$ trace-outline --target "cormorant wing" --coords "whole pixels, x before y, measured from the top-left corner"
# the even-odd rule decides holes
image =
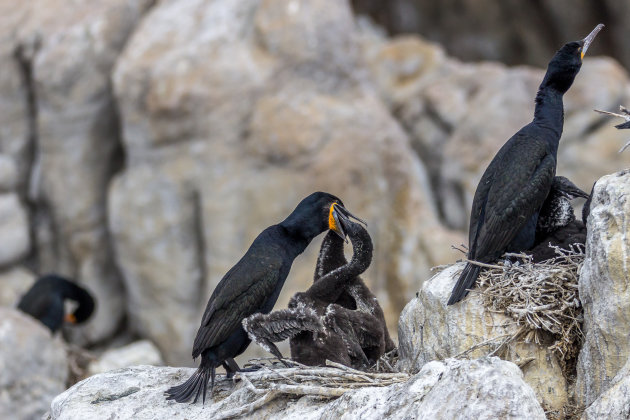
[[[498,253],[502,253],[535,212],[539,210],[547,195],[554,177],[556,164],[555,158],[544,145],[534,139],[524,137],[515,139],[515,146],[505,151],[502,157],[508,162],[519,162],[517,171],[512,165],[499,165],[498,170],[494,171],[485,206],[482,211],[483,217],[477,233],[474,258],[488,257],[492,259],[499,257]],[[522,158],[527,155],[527,159]]]
[[[256,312],[260,312],[264,304],[273,294],[278,283],[283,263],[282,257],[268,249],[250,250],[245,255],[222,279],[212,295],[205,312],[193,346],[193,358],[195,358],[205,350],[221,343],[229,337],[236,329],[241,327],[242,320]]]

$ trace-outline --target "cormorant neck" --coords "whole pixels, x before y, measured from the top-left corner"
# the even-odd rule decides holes
[[[289,247],[294,254],[296,256],[300,254],[305,250],[312,240],[318,233],[313,234],[309,232],[305,232],[303,228],[298,224],[287,223],[286,220],[279,225],[284,231],[289,241],[290,247]]]
[[[332,231],[329,231],[324,238],[322,242],[318,258],[314,275],[314,281],[317,281],[328,273],[348,263],[344,254],[344,240],[339,235]]]
[[[537,125],[550,130],[554,132],[556,145],[559,140],[563,130],[564,115],[563,104],[563,93],[550,86],[545,86],[543,82],[537,94],[535,101],[536,102],[533,122]]]
[[[357,229],[353,232],[349,232],[349,236],[353,246],[353,255],[350,262],[328,273],[315,282],[306,292],[312,297],[323,300],[327,302],[335,302],[339,296],[345,289],[345,285],[365,271],[369,266],[372,260],[373,247],[371,239],[366,229],[357,224]]]

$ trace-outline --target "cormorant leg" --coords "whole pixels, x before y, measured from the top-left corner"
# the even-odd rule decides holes
[[[222,366],[225,368],[226,372],[226,376],[228,379],[232,378],[235,372],[238,372],[242,370],[240,368],[233,358],[229,358],[222,362]]]

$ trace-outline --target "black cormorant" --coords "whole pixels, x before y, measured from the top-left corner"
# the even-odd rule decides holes
[[[229,270],[221,280],[210,297],[194,342],[192,354],[193,359],[201,355],[201,362],[197,371],[183,384],[173,387],[166,391],[168,398],[180,402],[185,402],[194,396],[194,403],[202,393],[204,403],[208,381],[212,390],[214,383],[216,366],[222,365],[229,376],[240,369],[233,358],[244,352],[251,341],[242,327],[242,320],[256,312],[268,313],[274,306],[294,259],[303,252],[313,238],[330,228],[341,236],[346,236],[339,219],[353,216],[344,208],[340,199],[328,193],[316,192],[305,198],[285,220],[264,230],[254,241],[239,262]]]
[[[64,321],[71,323],[81,323],[87,320],[93,312],[95,305],[94,300],[90,294],[83,288],[71,281],[63,277],[57,275],[49,274],[39,278],[21,299],[18,304],[18,309],[32,316],[40,321],[54,333],[60,328]],[[65,300],[75,301],[78,305],[72,313],[65,314],[64,305]]]
[[[575,244],[584,244],[586,239],[586,230],[582,221],[576,219],[574,211],[570,201],[579,197],[588,199],[589,195],[563,176],[555,176],[550,191],[540,210],[536,230],[535,246],[526,253],[533,255],[533,262],[543,261],[557,256],[555,249],[550,246],[557,246],[563,249],[568,249]]]
[[[366,229],[359,224],[345,220],[344,225],[353,244],[353,257],[348,264],[343,251],[343,240],[329,232],[322,243],[314,277],[314,283],[307,291],[298,293],[289,301],[289,308],[273,312],[269,315],[255,314],[244,321],[245,329],[254,341],[281,359],[282,355],[273,343],[290,338],[292,360],[308,365],[323,365],[329,360],[357,368],[366,367],[374,363],[385,352],[392,350],[395,346],[389,335],[382,310],[376,298],[359,276],[369,266],[372,256],[372,242]]]
[[[539,211],[551,187],[556,168],[557,150],[563,127],[563,94],[568,91],[581,67],[583,55],[603,25],[599,24],[584,40],[567,43],[557,52],[549,63],[548,68],[537,94],[533,121],[521,129],[507,141],[495,156],[484,173],[477,187],[472,206],[469,231],[468,259],[484,263],[493,262],[506,251],[519,252],[533,247]],[[463,299],[474,285],[481,267],[468,262],[452,291],[448,304],[453,304]]]

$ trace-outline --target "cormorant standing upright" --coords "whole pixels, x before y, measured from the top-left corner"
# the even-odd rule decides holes
[[[251,341],[242,327],[242,320],[256,312],[268,313],[274,306],[295,258],[304,251],[313,238],[329,228],[345,238],[345,233],[339,219],[353,216],[344,208],[340,199],[328,193],[316,192],[303,199],[289,216],[279,224],[268,227],[256,238],[243,257],[223,277],[210,297],[194,342],[192,354],[193,359],[201,355],[201,362],[197,371],[183,384],[173,387],[166,391],[168,398],[180,402],[185,402],[194,396],[193,404],[202,393],[204,403],[208,381],[212,392],[214,384],[216,366],[222,365],[229,376],[240,369],[233,358],[244,352]]]
[[[94,299],[85,289],[65,278],[54,274],[49,274],[39,278],[21,299],[18,304],[18,309],[32,316],[40,321],[54,333],[60,328],[64,321],[71,323],[81,323],[87,320],[93,312],[95,305]],[[64,300],[72,300],[79,304],[72,314],[65,314],[64,309]]]
[[[539,210],[548,194],[555,174],[558,144],[563,130],[563,96],[571,86],[582,65],[582,59],[592,41],[604,25],[599,24],[584,40],[567,43],[559,50],[548,64],[548,68],[537,94],[533,121],[521,129],[507,141],[495,156],[484,173],[476,189],[472,206],[469,230],[468,259],[484,263],[492,262],[508,251],[519,252],[533,247]],[[481,267],[468,262],[452,291],[448,305],[452,305],[465,297],[474,285]]]

